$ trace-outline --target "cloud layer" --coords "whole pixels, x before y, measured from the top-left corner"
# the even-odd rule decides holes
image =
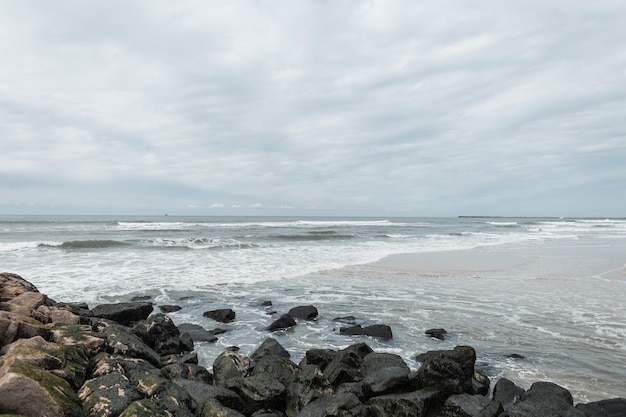
[[[73,1],[36,2],[4,2],[0,16],[0,138],[0,212],[171,212],[195,214],[443,215],[473,214],[625,216],[626,154],[626,4],[616,1],[434,2],[394,1],[252,1],[207,2]]]

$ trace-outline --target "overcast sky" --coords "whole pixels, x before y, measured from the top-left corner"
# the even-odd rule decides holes
[[[435,1],[295,0],[269,1],[62,1],[0,0],[0,213],[116,213],[225,214],[437,216],[478,215],[626,216],[626,4],[623,0]]]

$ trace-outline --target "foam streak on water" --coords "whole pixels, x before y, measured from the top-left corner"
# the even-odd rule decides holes
[[[415,354],[431,349],[448,349],[462,343],[477,348],[479,369],[494,378],[504,375],[523,385],[544,378],[568,387],[579,401],[624,395],[626,344],[625,294],[626,290],[626,219],[381,218],[133,217],[0,217],[0,270],[17,273],[36,284],[41,291],[60,301],[84,301],[92,305],[105,302],[126,301],[137,295],[151,295],[157,304],[180,304],[184,309],[171,315],[177,323],[190,322],[210,328],[219,325],[202,316],[205,310],[229,306],[237,312],[237,319],[215,345],[198,344],[201,363],[207,367],[226,346],[237,345],[248,354],[268,335],[264,328],[274,319],[260,303],[269,299],[278,315],[297,305],[315,304],[322,314],[316,322],[302,323],[293,330],[275,335],[297,360],[311,347],[341,348],[362,340],[376,349],[400,354],[415,368]],[[332,319],[352,315],[359,324],[385,323],[391,325],[395,336],[390,342],[339,336],[338,327],[345,325]],[[409,266],[387,262],[371,264],[385,256],[404,253],[423,254],[421,259]],[[450,337],[442,342],[424,336],[424,329],[446,327]],[[508,358],[512,354],[523,355],[526,359]]]

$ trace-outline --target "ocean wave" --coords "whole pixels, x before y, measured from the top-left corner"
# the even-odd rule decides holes
[[[395,222],[388,220],[296,220],[292,221],[271,221],[249,222],[225,223],[197,223],[196,226],[202,226],[220,228],[248,228],[252,227],[275,228],[320,228],[343,227],[351,227],[355,226],[364,227],[429,227],[433,224],[429,222],[417,222],[413,223],[399,222]]]
[[[25,242],[6,242],[0,243],[0,252],[9,252],[25,250],[34,249],[44,246],[47,247],[60,246],[63,242],[53,242],[31,241]]]
[[[314,241],[337,240],[346,240],[355,238],[357,236],[350,234],[324,233],[309,233],[307,234],[286,234],[270,236],[270,238],[278,240],[287,241]]]
[[[195,250],[210,249],[248,249],[257,247],[259,246],[251,243],[242,242],[234,239],[206,238],[179,238],[175,239],[171,238],[152,238],[141,242],[144,246],[165,248],[182,249],[191,249]]]
[[[74,241],[66,241],[59,244],[57,243],[40,243],[37,247],[45,247],[65,249],[100,249],[116,247],[128,246],[129,243],[120,241],[112,240],[78,240]]]
[[[491,221],[487,221],[486,224],[497,226],[508,227],[516,226],[519,224],[516,222],[505,222]]]

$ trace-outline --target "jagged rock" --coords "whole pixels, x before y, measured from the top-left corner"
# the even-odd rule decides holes
[[[389,353],[379,353],[373,352],[364,357],[360,366],[360,370],[363,377],[363,383],[368,397],[393,392],[405,392],[416,388],[411,380],[411,372],[409,368],[400,356]]]
[[[205,406],[201,417],[246,417],[245,415],[235,410],[225,406],[220,403],[216,401],[210,401],[205,404]]]
[[[187,391],[196,405],[196,409],[201,410],[205,409],[205,405],[210,402],[222,404],[224,406],[239,412],[243,412],[244,406],[242,399],[234,392],[225,388],[206,384],[201,382],[184,379],[176,379],[172,381]]]
[[[171,313],[179,311],[183,308],[182,307],[177,305],[160,305],[159,308],[163,313]]]
[[[505,411],[516,402],[525,392],[525,390],[506,378],[503,377],[498,380],[494,387],[493,394],[493,402],[499,402],[502,406]]]
[[[332,360],[325,368],[323,373],[331,385],[335,387],[343,383],[360,381],[362,377],[360,370],[360,366],[362,359],[354,352],[345,349],[336,352]]]
[[[447,333],[446,329],[440,328],[435,328],[433,329],[429,329],[425,331],[425,334],[433,338],[435,338],[440,340],[444,340]]]
[[[129,326],[133,323],[147,318],[153,310],[153,305],[149,302],[126,302],[124,303],[116,303],[99,305],[92,309],[93,316],[114,321],[125,326]]]
[[[261,374],[248,376],[244,378],[236,378],[231,381],[229,388],[240,396],[244,404],[244,414],[250,414],[255,411],[265,407],[284,409],[285,405],[285,393],[286,387],[275,378],[267,374]]]
[[[236,313],[231,309],[217,309],[215,310],[207,311],[203,313],[203,316],[214,320],[223,323],[228,323],[233,321],[236,317]]]
[[[165,366],[161,369],[161,373],[165,378],[170,379],[182,378],[202,382],[210,385],[213,381],[213,375],[205,368],[197,365],[179,363]]]
[[[136,401],[132,402],[122,413],[119,417],[172,417],[172,414],[167,410],[163,409],[160,405],[153,401],[148,399],[143,399]]]
[[[198,365],[198,358],[197,353],[193,352],[192,353],[176,354],[161,356],[161,366],[165,366],[175,364],[191,364]]]
[[[281,356],[269,354],[261,357],[254,365],[254,366],[248,374],[254,376],[261,376],[265,375],[266,377],[276,379],[284,385],[287,386],[292,383],[299,371],[298,366],[288,359]]]
[[[473,393],[472,379],[474,375],[474,366],[476,358],[475,350],[469,346],[458,346],[451,350],[430,351],[419,356],[417,359],[423,361],[422,365],[417,372],[417,379],[421,386],[433,388],[445,391],[449,394]]]
[[[8,346],[0,361],[0,412],[18,414],[26,416],[40,416],[42,409],[47,410],[49,416],[83,416],[83,410],[79,399],[71,385],[68,381],[79,381],[83,378],[86,371],[86,361],[80,369],[79,364],[72,362],[74,358],[68,358],[64,347],[45,341],[42,337],[37,336],[30,339],[21,339]]]
[[[253,417],[287,417],[287,415],[286,414],[281,412],[281,411],[268,408],[264,408],[255,412],[250,416]]]
[[[178,326],[179,331],[183,334],[186,333],[190,335],[193,341],[200,342],[208,342],[213,343],[218,340],[215,331],[210,331],[205,329],[201,326],[195,324],[185,323]]]
[[[488,410],[492,402],[487,398],[481,395],[459,394],[453,394],[445,402],[443,407],[438,414],[438,417],[496,417],[498,413],[499,409],[489,412]]]
[[[89,416],[101,417],[115,416],[120,414],[134,401],[141,399],[142,397],[133,387],[133,385],[127,377],[118,372],[112,372],[87,381],[83,386],[78,393],[79,397],[83,402],[83,406]]]
[[[360,325],[353,326],[349,327],[344,327],[340,328],[340,333],[346,335],[362,335],[388,340],[393,338],[392,329],[387,325],[383,325],[380,324],[376,325],[372,325],[364,327]]]
[[[436,411],[440,409],[447,397],[444,393],[438,390],[430,388],[426,388],[406,393],[396,394],[388,394],[374,397],[368,400],[366,404],[376,407],[382,412],[384,417],[418,417],[436,415]]]
[[[267,327],[266,330],[271,331],[285,330],[292,327],[296,326],[297,324],[294,318],[289,315],[285,314],[280,317],[280,318],[276,320]]]
[[[583,412],[586,417],[622,417],[626,416],[626,399],[622,398],[614,398],[583,404],[577,404],[575,408]]]
[[[214,384],[222,387],[229,388],[229,380],[246,376],[250,367],[250,359],[244,355],[231,351],[225,351],[216,358],[213,364]]]
[[[287,359],[291,358],[289,352],[277,341],[272,337],[266,339],[262,343],[250,356],[253,361],[257,361],[267,354],[276,355]]]
[[[562,417],[585,417],[585,413],[579,409],[574,408],[573,403],[573,399],[570,392],[564,388],[554,383],[541,381],[533,383],[528,391],[523,394],[520,399],[503,413],[498,417],[532,417],[539,416]]]
[[[108,352],[114,354],[125,355],[134,358],[139,358],[144,359],[156,366],[160,366],[160,355],[147,345],[138,337],[131,333],[131,329],[114,323],[101,324],[98,328],[103,337],[105,338]]]
[[[375,416],[371,410],[360,402],[357,396],[351,393],[338,393],[334,395],[321,397],[307,404],[296,416],[299,417],[358,417]]]
[[[318,316],[318,312],[317,308],[311,305],[306,306],[298,306],[293,308],[289,310],[287,314],[294,318],[298,319],[309,320],[315,320]]]
[[[183,352],[181,345],[180,332],[178,328],[173,322],[170,317],[162,313],[158,313],[149,317],[145,320],[135,323],[132,328],[135,334],[139,336],[146,344],[155,350],[158,354],[162,355],[177,354]]]
[[[49,328],[40,322],[30,317],[17,314],[5,311],[0,311],[0,349],[5,346],[21,338],[28,338],[38,336],[48,339],[50,336],[50,332]]]
[[[286,413],[290,416],[294,416],[307,405],[318,398],[334,394],[334,389],[327,380],[318,366],[312,365],[303,365],[292,383],[287,386]]]
[[[484,375],[477,371],[475,371],[471,381],[472,385],[472,389],[470,392],[471,394],[480,395],[488,395],[490,386],[490,381],[488,377]]]
[[[323,349],[315,348],[307,351],[304,357],[301,362],[300,366],[307,365],[315,365],[323,371],[328,364],[332,361],[334,357],[336,352],[330,349]]]

